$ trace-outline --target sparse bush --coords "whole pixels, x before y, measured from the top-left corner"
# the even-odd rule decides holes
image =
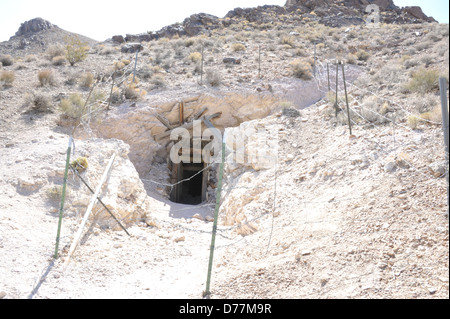
[[[214,87],[218,86],[222,83],[222,79],[221,75],[219,71],[212,69],[210,69],[206,71],[206,80],[208,84]]]
[[[166,84],[163,76],[159,74],[155,74],[151,79],[152,89],[155,89],[160,88],[166,86]]]
[[[55,83],[55,78],[52,70],[46,70],[40,71],[38,74],[38,79],[41,86],[52,85],[56,84]]]
[[[53,112],[51,102],[49,98],[45,95],[40,93],[30,93],[25,96],[25,106],[30,108],[31,111],[39,113],[49,113]]]
[[[439,90],[439,85],[438,81],[439,77],[439,72],[434,69],[429,69],[421,68],[413,73],[409,82],[405,85],[405,89],[410,92],[415,92],[423,94]]]
[[[60,105],[59,107],[62,112],[62,115],[66,117],[67,118],[79,120],[81,117],[85,112],[84,107],[85,102],[80,94],[76,93],[72,94],[67,98],[62,100],[61,99]]]
[[[77,63],[82,61],[87,58],[87,53],[88,49],[87,44],[81,41],[78,36],[74,36],[66,37],[65,40],[67,44],[66,47],[66,57],[69,62],[71,66],[73,66]]]
[[[94,81],[94,76],[92,73],[88,72],[83,74],[82,75],[80,79],[80,83],[79,83],[82,88],[86,88],[87,89],[91,87],[93,85]]]
[[[422,121],[420,117],[421,116],[415,115],[410,115],[407,120],[407,125],[412,129],[416,129],[418,126]]]
[[[238,52],[245,51],[246,49],[245,45],[244,45],[241,43],[236,43],[232,44],[232,51],[234,52]]]
[[[312,73],[311,64],[305,61],[300,60],[296,60],[291,63],[291,68],[294,76],[297,78],[304,80],[309,80],[313,78]]]
[[[66,55],[66,51],[64,47],[62,45],[58,44],[53,44],[55,45],[50,45],[46,52],[46,53],[48,60],[53,61],[54,58],[57,57],[64,56]]]
[[[65,64],[66,60],[67,59],[63,56],[57,56],[52,59],[52,64],[55,66],[61,66]]]
[[[357,57],[359,61],[366,61],[370,58],[370,54],[367,52],[363,50],[361,50],[356,53],[356,57]]]
[[[293,36],[283,36],[281,39],[280,43],[284,45],[288,45],[293,48],[295,47],[295,40]]]
[[[380,113],[385,112],[387,111],[382,111],[381,109],[386,107],[378,101],[378,98],[371,96],[370,96],[363,101],[362,106],[360,113],[363,119],[371,123],[384,123],[387,119]]]
[[[61,117],[69,120],[76,123],[79,122],[83,119],[84,120],[90,119],[92,121],[99,121],[101,113],[99,112],[102,108],[102,104],[100,102],[104,100],[105,98],[104,94],[100,91],[94,90],[91,95],[88,101],[80,94],[78,93],[71,94],[68,98],[61,100],[59,108],[62,113]]]
[[[350,54],[347,55],[347,64],[356,64],[358,59],[359,58],[355,55],[350,53]]]
[[[188,39],[185,41],[185,45],[186,47],[190,47],[195,43],[194,39]]]
[[[123,93],[126,99],[133,100],[138,100],[144,97],[147,93],[146,91],[138,88],[136,83],[130,83],[125,86]]]
[[[27,55],[25,58],[25,62],[33,62],[37,60],[36,56],[34,55]]]
[[[4,71],[0,73],[0,85],[5,86],[12,86],[13,83],[15,79],[15,75],[14,72],[10,71]]]
[[[193,62],[198,62],[202,60],[202,54],[199,52],[194,52],[189,55],[188,59]]]
[[[114,63],[114,70],[116,71],[121,70],[126,67],[125,63],[124,63],[121,61],[117,61],[115,62]]]
[[[10,66],[14,64],[14,58],[13,60],[12,56],[8,55],[1,55],[0,57],[0,61],[3,66]]]

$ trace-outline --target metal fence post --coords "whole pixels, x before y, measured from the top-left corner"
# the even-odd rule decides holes
[[[445,147],[445,158],[447,162],[447,170],[446,174],[447,184],[447,217],[449,214],[450,199],[449,180],[449,173],[448,169],[449,165],[449,116],[448,111],[447,88],[447,82],[446,78],[439,78],[440,91],[441,103],[442,112],[443,128]]]

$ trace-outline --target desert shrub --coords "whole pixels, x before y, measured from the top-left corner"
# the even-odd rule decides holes
[[[56,84],[55,83],[55,78],[53,73],[52,70],[46,69],[48,70],[43,70],[38,73],[38,79],[41,86],[52,85]]]
[[[93,85],[94,81],[94,76],[92,73],[88,72],[83,74],[82,74],[80,78],[80,82],[79,83],[82,88],[86,88],[87,89],[91,87]]]
[[[186,47],[191,47],[195,42],[195,40],[193,39],[187,39],[184,44],[185,44]]]
[[[122,89],[124,97],[127,99],[133,100],[137,100],[145,96],[147,93],[145,90],[137,88],[141,80],[137,77],[132,76],[134,75],[130,75],[127,80],[124,84],[124,88]]]
[[[346,58],[347,64],[356,64],[358,59],[359,58],[355,55],[350,53],[350,54],[347,55],[347,60]]]
[[[12,86],[13,83],[15,79],[15,75],[14,72],[8,71],[4,71],[0,73],[0,85],[7,86]]]
[[[218,86],[222,83],[222,79],[221,75],[219,71],[212,69],[210,69],[206,71],[206,80],[208,84],[214,87]]]
[[[76,123],[82,120],[99,121],[101,114],[102,106],[101,102],[105,99],[105,94],[99,91],[94,90],[90,96],[88,102],[80,93],[72,93],[69,97],[64,99],[60,101],[59,109],[61,112],[61,117],[69,120]]]
[[[387,107],[385,106],[379,102],[378,98],[371,96],[363,100],[362,107],[361,106],[360,116],[365,120],[372,123],[384,123],[387,119],[384,117],[382,113],[386,113],[387,112],[382,110],[382,109]]]
[[[407,69],[413,68],[414,67],[418,65],[419,65],[419,61],[417,59],[409,57],[410,58],[406,58],[402,59],[403,61],[403,66]],[[408,57],[407,55],[406,57]]]
[[[51,101],[50,100],[46,95],[39,93],[30,93],[25,96],[25,101],[24,106],[29,107],[31,111],[39,113],[48,113],[53,112],[52,107]]]
[[[231,48],[233,52],[238,52],[245,51],[246,49],[245,45],[244,45],[241,43],[234,43]]]
[[[198,62],[202,60],[202,54],[199,52],[194,52],[189,55],[188,59],[193,62]]]
[[[366,61],[370,58],[370,54],[367,52],[363,50],[361,50],[356,53],[356,57],[357,57],[359,61]]]
[[[407,119],[407,124],[410,128],[415,129],[418,127],[418,126],[422,121],[419,115],[409,115]]]
[[[34,55],[27,55],[25,58],[25,62],[33,62],[37,60],[36,56]]]
[[[14,64],[14,58],[13,60],[12,56],[8,55],[1,55],[0,58],[0,63],[4,66],[10,66]]]
[[[417,94],[411,95],[410,99],[409,100],[414,109],[414,111],[420,114],[423,113],[428,112],[432,110],[437,106],[439,105],[440,101],[439,96],[433,93],[429,93],[425,94]]]
[[[81,94],[77,93],[73,93],[69,97],[62,100],[61,100],[59,108],[61,111],[63,116],[64,116],[71,119],[80,119],[85,112],[84,108],[85,102]]]
[[[113,67],[114,65],[114,70],[116,71],[121,70],[126,67],[125,63],[124,63],[121,61],[116,61],[115,63],[114,61]]]
[[[166,83],[163,76],[160,74],[156,74],[154,75],[153,75],[150,82],[152,85],[152,89],[155,89],[163,87],[167,84]]]
[[[280,41],[281,44],[288,45],[291,47],[295,47],[295,40],[293,36],[283,36]]]
[[[48,60],[52,61],[55,57],[64,56],[66,55],[66,51],[64,47],[62,45],[58,44],[52,44],[54,45],[50,45],[46,52],[46,53]]]
[[[66,48],[66,57],[69,62],[71,66],[73,66],[77,63],[82,61],[87,58],[87,53],[88,49],[87,44],[81,41],[78,36],[74,35],[75,36],[66,37],[65,40],[67,44],[65,48]]]
[[[55,66],[61,66],[65,64],[66,60],[65,56],[55,56],[52,60],[52,64]]]
[[[304,80],[308,80],[312,79],[312,71],[311,64],[305,61],[300,60],[296,60],[291,63],[291,67],[294,77]]]
[[[413,73],[409,82],[405,85],[405,89],[410,92],[422,93],[420,94],[436,91],[439,89],[439,85],[438,81],[439,77],[439,72],[434,69],[429,69],[421,68]]]

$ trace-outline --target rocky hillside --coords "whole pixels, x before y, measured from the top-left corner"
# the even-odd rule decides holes
[[[416,16],[388,1],[374,1],[381,9],[382,23],[375,29],[364,24],[366,1],[322,1],[290,1],[285,5],[231,10],[223,19],[201,13],[152,34],[117,36],[100,44],[79,35],[78,59],[71,65],[70,47],[63,37],[74,35],[38,18],[23,24],[10,40],[0,43],[0,161],[3,165],[0,180],[0,298],[200,298],[205,284],[219,167],[212,164],[208,184],[208,201],[196,206],[170,202],[169,195],[173,182],[167,163],[171,145],[165,131],[199,116],[221,112],[211,123],[223,131],[239,133],[239,127],[269,130],[276,139],[259,148],[278,160],[273,166],[252,162],[226,164],[219,216],[211,291],[214,298],[449,298],[448,220],[445,175],[448,169],[444,157],[438,79],[449,75],[449,26]],[[67,267],[68,250],[92,196],[73,170],[69,174],[59,258],[52,260],[69,135],[75,138],[71,154],[72,160],[87,160],[88,166],[78,172],[94,189],[112,153],[117,154],[108,183],[102,190],[102,200],[122,220],[132,236],[128,236],[99,204],[95,206],[79,245]],[[347,78],[348,108],[342,80],[342,67]],[[238,152],[237,145],[227,139],[229,155]],[[255,146],[262,142],[255,137],[248,140]],[[348,114],[354,131],[349,135]],[[336,92],[336,66],[339,70]]]
[[[187,18],[183,22],[167,26],[159,31],[136,35],[115,36],[116,41],[151,41],[162,37],[185,36],[196,36],[201,34],[210,35],[214,30],[228,28],[238,31],[240,26],[245,25],[244,31],[270,29],[280,23],[286,27],[299,25],[303,22],[316,21],[327,26],[338,27],[364,24],[369,14],[366,10],[367,6],[371,4],[377,5],[380,10],[380,22],[391,24],[406,24],[428,22],[436,22],[433,18],[425,15],[419,6],[400,8],[396,6],[392,0],[377,0],[373,1],[361,0],[343,0],[339,1],[325,0],[288,0],[284,6],[267,5],[254,8],[236,8],[230,11],[222,18],[203,13],[195,14]]]
[[[0,54],[6,54],[25,55],[38,52],[42,53],[51,45],[62,44],[66,43],[67,38],[75,35],[80,38],[80,40],[91,46],[95,45],[97,41],[84,36],[72,33],[62,29],[48,21],[41,18],[36,18],[22,23],[16,34],[9,39],[11,40],[0,43]]]

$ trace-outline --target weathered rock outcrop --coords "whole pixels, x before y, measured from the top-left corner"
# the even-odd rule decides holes
[[[16,33],[15,36],[22,36],[31,34],[50,29],[57,27],[48,21],[41,18],[36,18],[22,23],[19,29]]]
[[[393,0],[344,0],[340,1],[328,0],[287,0],[285,6],[267,5],[250,8],[236,8],[230,11],[222,18],[204,13],[194,14],[187,18],[181,23],[177,23],[167,26],[156,32],[137,35],[126,35],[125,42],[146,42],[163,37],[184,36],[196,36],[202,34],[208,35],[214,30],[235,25],[239,28],[242,22],[250,23],[254,25],[269,25],[279,22],[286,24],[298,25],[305,18],[333,27],[339,27],[347,25],[359,25],[364,24],[368,15],[366,11],[367,7],[372,4],[377,5],[383,14],[380,18],[382,23],[402,24],[411,23],[436,22],[433,18],[425,15],[420,7],[412,7],[400,8],[395,5]]]

